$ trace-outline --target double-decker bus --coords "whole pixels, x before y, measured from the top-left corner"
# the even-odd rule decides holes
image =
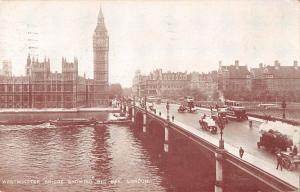
[[[241,104],[237,101],[229,100],[225,100],[225,106],[229,107],[232,106],[241,106]]]
[[[153,96],[148,96],[147,98],[147,102],[159,104],[161,103],[161,99],[157,97]]]
[[[236,120],[241,121],[249,119],[246,113],[245,107],[241,106],[241,104],[239,102],[230,100],[226,100],[225,103],[226,108],[227,106],[227,110],[226,115],[228,119]]]

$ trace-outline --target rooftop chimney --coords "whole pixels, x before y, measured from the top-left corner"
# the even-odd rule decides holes
[[[237,60],[235,60],[235,67],[237,71],[239,68],[239,61]]]
[[[277,59],[276,61],[275,59],[274,63],[275,69],[278,70],[280,65],[280,64]]]
[[[297,67],[298,65],[298,61],[295,60],[293,63],[294,63],[294,67]]]
[[[293,65],[295,69],[298,69],[298,61],[295,60]]]
[[[235,60],[235,66],[239,66],[239,61],[237,60]]]

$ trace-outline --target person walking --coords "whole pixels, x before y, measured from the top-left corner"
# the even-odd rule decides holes
[[[253,123],[252,125],[252,120],[249,120],[249,128],[253,128],[252,127]]]
[[[292,155],[297,155],[298,153],[298,147],[297,149],[296,145],[294,145],[292,153]]]
[[[174,114],[172,117],[172,122],[174,122]]]
[[[241,147],[240,146],[239,152],[240,158],[242,158],[244,153],[244,149]]]
[[[277,168],[278,170],[279,166],[282,172],[282,159],[281,154],[278,154],[277,157],[277,165],[276,170]]]

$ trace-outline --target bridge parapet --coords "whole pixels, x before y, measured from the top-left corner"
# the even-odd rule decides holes
[[[223,161],[230,164],[246,173],[255,178],[261,182],[265,184],[275,191],[285,192],[290,191],[298,191],[299,186],[296,186],[288,182],[283,180],[276,175],[272,174],[265,170],[260,166],[252,163],[256,161],[249,162],[246,160],[247,158],[242,159],[232,153],[232,146],[225,143],[225,149],[229,149],[229,151],[223,151],[222,154]],[[156,121],[162,125],[165,129],[165,139],[164,148],[168,149],[164,151],[168,152],[169,143],[168,145],[169,136],[169,128],[177,132],[196,143],[200,145],[199,146],[213,155],[218,154],[218,139],[206,134],[199,131],[194,128],[191,129],[179,122],[170,122],[163,116],[158,115],[149,111],[146,112],[142,107],[135,106],[135,111],[141,113],[145,114],[152,121]],[[222,181],[217,180],[216,185],[222,186]],[[218,158],[216,158],[216,163],[218,163]],[[220,167],[216,169],[220,169]]]

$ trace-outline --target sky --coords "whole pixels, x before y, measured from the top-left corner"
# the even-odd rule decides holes
[[[93,78],[93,59],[92,36],[97,22],[97,18],[101,4],[109,37],[109,83],[121,83],[123,87],[130,87],[136,70],[141,70],[142,74],[147,74],[155,69],[160,68],[166,71],[208,72],[217,69],[221,60],[223,65],[231,65],[238,59],[241,65],[246,65],[250,68],[257,67],[259,63],[273,65],[275,59],[283,65],[292,65],[294,60],[300,61],[300,1],[294,0],[214,0],[150,1],[73,1],[69,0],[61,1],[6,1],[0,0],[0,61],[5,59],[12,60],[13,75],[25,75],[25,65],[30,46],[39,47],[36,52],[42,61],[45,56],[50,58],[52,71],[61,71],[61,63],[62,57],[66,57],[68,61],[72,61],[74,57],[78,58],[80,75],[86,74],[88,78]]]

